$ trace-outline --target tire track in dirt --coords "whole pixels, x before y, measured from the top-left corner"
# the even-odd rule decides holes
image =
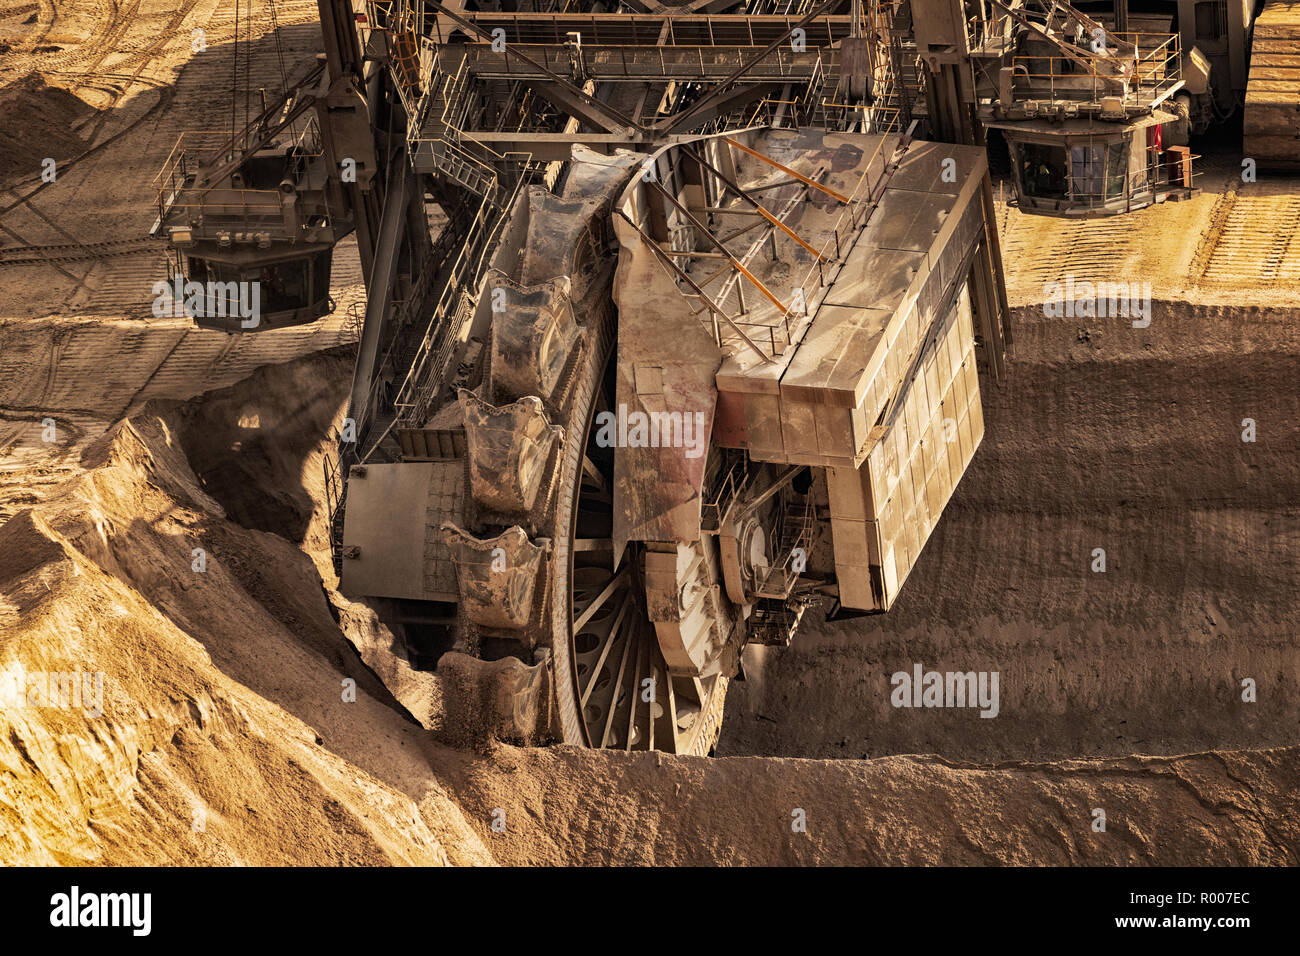
[[[1300,279],[1300,196],[1288,192],[1269,195],[1238,195],[1220,214],[1222,222],[1200,278],[1205,283],[1233,285],[1284,284],[1295,285]]]
[[[40,182],[0,209],[5,229],[22,245],[64,244],[69,234],[57,224],[69,201],[82,208],[79,199],[87,188],[102,195],[101,171],[112,167],[115,182],[136,182],[138,196],[118,195],[115,207],[129,214],[129,220],[107,224],[105,214],[79,221],[78,232],[93,243],[97,235],[142,234],[148,227],[154,205],[147,183],[183,130],[204,124],[205,118],[229,112],[229,56],[221,53],[223,42],[234,37],[233,4],[216,0],[188,0],[179,8],[166,11],[168,19],[159,29],[149,29],[146,47],[123,60],[105,56],[97,62],[112,62],[115,70],[134,63],[133,70],[114,95],[114,104],[140,83],[151,84],[150,70],[179,71],[173,84],[160,87],[160,97],[123,127],[60,166],[58,183]],[[90,267],[65,268],[56,262],[51,263],[68,281],[55,283],[66,312],[148,319],[151,285],[166,273],[166,256],[159,250],[98,263],[89,255]],[[290,4],[277,7],[287,65],[297,74],[318,41],[314,4]],[[253,31],[259,45],[249,75],[254,86],[280,89],[279,51],[256,37],[267,28],[259,20]],[[178,65],[175,50],[167,54],[168,45],[177,42],[176,26],[197,15],[207,32],[208,53],[185,55]],[[98,135],[116,111],[109,107],[92,120],[91,136]],[[119,167],[125,162],[147,171],[144,177],[124,177]],[[28,263],[32,267],[14,274],[15,278],[40,275],[45,269]],[[48,216],[32,202],[39,197]],[[21,281],[23,288],[39,288],[28,281]]]

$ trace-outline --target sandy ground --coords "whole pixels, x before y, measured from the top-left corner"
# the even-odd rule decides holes
[[[172,409],[157,405],[112,428],[81,456],[88,472],[0,527],[0,621],[3,625],[0,666],[12,696],[1,711],[0,856],[6,863],[423,864],[492,862],[427,767],[428,736],[397,704],[342,640],[311,558],[278,535],[245,529],[225,519],[222,507],[203,492],[182,451],[185,422]],[[65,690],[33,693],[49,673],[95,675],[76,706]],[[27,699],[12,697],[13,679],[25,681]]]
[[[548,750],[455,751],[424,728],[437,725],[437,678],[400,703],[362,661],[338,623],[368,633],[367,661],[387,635],[362,609],[332,605],[322,510],[321,455],[346,398],[353,333],[340,314],[307,328],[237,337],[148,317],[149,286],[167,270],[162,253],[142,240],[153,219],[149,181],[182,130],[228,124],[233,5],[215,0],[174,3],[42,2],[0,6],[0,187],[0,481],[0,676],[53,671],[103,674],[104,714],[40,707],[0,708],[0,861],[8,863],[1149,863],[1296,863],[1297,699],[1297,442],[1300,324],[1289,300],[1300,258],[1295,180],[1239,184],[1233,156],[1211,157],[1197,198],[1120,219],[1070,223],[1000,209],[1011,300],[1021,307],[1008,381],[986,389],[988,436],[894,610],[886,617],[807,625],[789,649],[749,655],[748,680],[732,686],[719,760]],[[890,708],[888,674],[912,666],[1001,672],[1001,714]],[[1158,304],[1147,330],[1116,320],[1045,318],[1037,306],[1045,283],[1065,277],[1150,283]],[[268,88],[308,65],[317,41],[312,2],[276,3],[279,31],[257,21],[251,71]],[[344,305],[360,295],[355,250],[339,250],[334,295]],[[40,186],[40,160],[59,162],[57,182]],[[1108,833],[1091,832],[1092,808],[1107,810]],[[1258,703],[1240,701],[1241,679],[1257,681]],[[1107,549],[1106,573],[1088,570],[1095,547]],[[1241,442],[1241,419],[1256,420],[1257,441]],[[193,29],[204,29],[208,51],[191,51]],[[807,816],[807,834],[790,830],[794,810]]]
[[[511,865],[937,865],[1294,865],[1299,837],[1294,783],[1300,764],[1296,748],[1240,753],[1205,753],[1179,757],[982,766],[930,757],[892,757],[869,761],[762,758],[699,759],[599,753],[562,748],[526,751],[502,748],[490,759],[445,764],[442,774],[497,861]],[[504,810],[505,833],[485,826],[493,808]],[[1094,832],[1090,825],[1098,808],[1106,813],[1106,833]]]

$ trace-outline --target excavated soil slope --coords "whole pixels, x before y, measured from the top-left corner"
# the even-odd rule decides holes
[[[7,863],[489,863],[490,856],[429,772],[430,738],[362,664],[340,634],[312,559],[279,535],[245,528],[227,519],[223,507],[203,491],[183,452],[188,426],[203,422],[203,411],[165,404],[150,405],[91,443],[80,456],[85,472],[0,527],[0,676],[6,689],[26,687],[0,710],[0,859]],[[272,404],[343,363],[325,356],[282,370],[273,388],[264,373],[245,385]],[[45,677],[49,674],[86,675],[82,701]]]
[[[451,750],[429,735],[364,667],[340,631],[309,548],[318,517],[309,475],[345,392],[346,355],[326,354],[261,370],[244,382],[188,403],[152,402],[87,445],[72,476],[0,527],[0,673],[104,673],[103,716],[36,705],[0,708],[0,860],[7,863],[490,863],[756,863],[1297,862],[1296,749],[983,766],[936,757],[819,761],[752,757],[715,760],[499,747],[480,753]],[[263,488],[285,492],[272,510],[245,513],[303,539],[300,547],[276,533],[246,528],[229,517]],[[995,724],[1003,734],[1047,734],[1060,727],[1008,705]],[[805,700],[804,739],[813,750],[838,731],[823,708]],[[1062,669],[1042,681],[1057,688],[1096,673],[1096,662],[1064,653]],[[256,448],[263,468],[223,468],[218,450],[236,442]],[[984,464],[1004,480],[1020,470],[990,454]],[[1091,832],[1092,809],[1107,810],[1108,833]],[[871,630],[859,622],[842,625],[862,647]],[[1055,592],[1057,576],[1043,575],[1038,604]],[[806,834],[790,830],[795,810],[808,821]],[[192,570],[195,547],[207,555],[206,571]],[[355,703],[340,693],[347,678],[357,681]],[[505,833],[490,826],[497,810],[505,811]],[[297,470],[300,481],[287,490],[279,481]],[[1073,710],[1061,722],[1088,718]]]

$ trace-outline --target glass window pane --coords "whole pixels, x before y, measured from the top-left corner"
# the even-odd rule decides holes
[[[261,283],[260,292],[262,299],[262,311],[269,313],[304,308],[309,305],[309,260],[304,258],[267,266],[250,276]]]
[[[1105,146],[1100,145],[1071,146],[1071,181],[1073,197],[1076,202],[1088,204],[1099,203],[1103,198],[1103,189]]]
[[[1123,198],[1125,191],[1125,184],[1127,176],[1128,152],[1126,143],[1111,144],[1107,149],[1106,194],[1107,199]]]
[[[1020,180],[1025,193],[1028,197],[1061,200],[1068,200],[1067,157],[1066,148],[1032,143],[1020,143],[1018,147],[1020,162]]]

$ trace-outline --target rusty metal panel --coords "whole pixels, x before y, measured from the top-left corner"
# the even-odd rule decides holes
[[[912,0],[912,17],[917,45],[923,52],[927,46],[940,47],[956,47],[956,52],[963,53],[967,50],[966,23],[961,3],[956,0]]]
[[[617,555],[626,541],[692,542],[699,536],[701,490],[714,421],[717,392],[714,380],[722,355],[712,336],[638,232],[636,209],[644,198],[635,186],[619,202],[619,213],[611,219],[620,249],[612,296],[618,311],[617,369],[613,408],[599,410],[596,424],[596,442],[614,449],[614,548]],[[733,407],[726,423],[733,441],[740,430]],[[671,438],[664,442],[660,423],[670,423]],[[638,431],[639,423],[653,421],[655,431]],[[600,208],[613,196],[601,195]]]
[[[741,397],[744,403],[750,454],[758,460],[780,462],[786,461],[781,425],[782,421],[779,398],[775,395],[741,393]]]

